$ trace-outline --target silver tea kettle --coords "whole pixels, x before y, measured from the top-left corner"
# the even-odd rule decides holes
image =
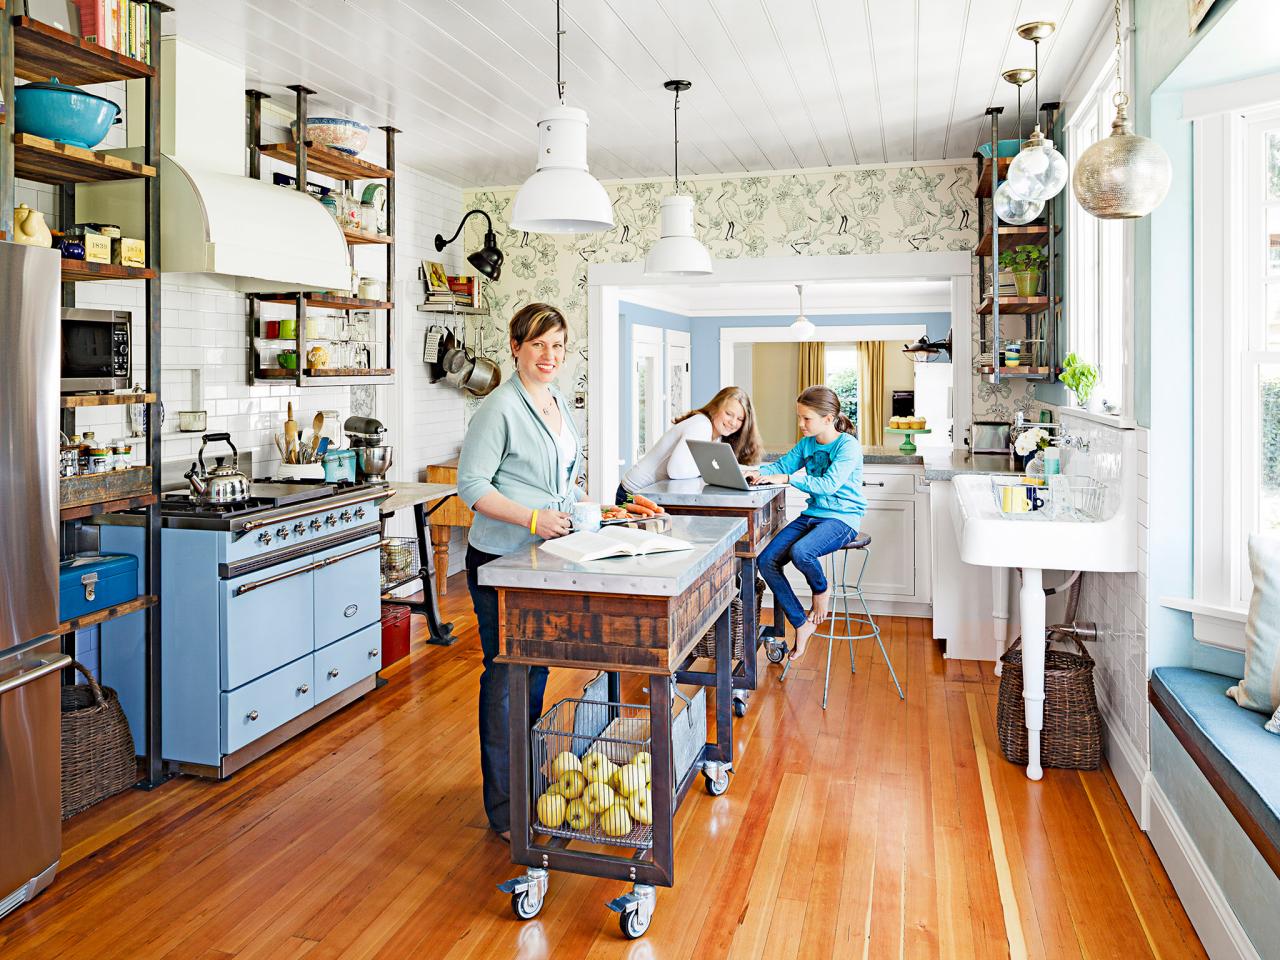
[[[218,504],[233,503],[248,499],[250,491],[250,479],[238,470],[238,452],[227,432],[203,435],[197,463],[184,475],[190,485],[193,498],[200,503]],[[203,457],[204,450],[209,442],[226,442],[232,452],[232,464],[224,467],[222,457],[218,457],[212,470],[207,469]]]

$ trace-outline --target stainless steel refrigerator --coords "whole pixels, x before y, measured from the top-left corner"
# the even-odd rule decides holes
[[[68,662],[53,635],[58,625],[58,478],[60,366],[60,254],[56,251],[0,241],[0,852],[0,917],[34,897],[54,880],[61,852],[60,741],[60,669]]]

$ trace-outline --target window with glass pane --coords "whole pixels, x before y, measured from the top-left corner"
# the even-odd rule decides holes
[[[1260,372],[1259,451],[1260,473],[1258,515],[1259,519],[1258,528],[1263,531],[1280,532],[1280,364],[1270,364],[1263,367]]]
[[[1257,118],[1250,125],[1248,149],[1251,156],[1246,195],[1246,281],[1249,287],[1247,325],[1242,341],[1245,429],[1253,434],[1252,450],[1246,458],[1242,479],[1244,503],[1248,505],[1244,533],[1280,530],[1280,112],[1272,111]]]

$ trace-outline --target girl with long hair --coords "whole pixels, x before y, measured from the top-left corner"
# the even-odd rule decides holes
[[[657,482],[670,479],[692,479],[700,474],[687,445],[688,440],[723,441],[730,445],[739,463],[756,464],[761,456],[761,442],[750,397],[741,387],[731,386],[722,389],[707,403],[676,418],[673,424],[639,461],[626,472],[617,490],[616,503],[626,502],[627,497]]]
[[[820,559],[855,540],[867,503],[862,491],[863,454],[852,423],[842,412],[838,396],[826,386],[810,386],[796,400],[797,421],[803,438],[775,463],[769,465],[769,475],[752,477],[757,482],[788,483],[808,496],[807,508],[772,539],[758,559],[761,573],[796,634],[791,660],[802,658],[812,634],[828,615],[829,586]],[[803,574],[812,591],[812,608],[807,615],[782,570],[790,562]],[[804,476],[793,475],[802,468]]]

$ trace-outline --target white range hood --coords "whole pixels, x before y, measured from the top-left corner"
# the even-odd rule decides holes
[[[349,289],[351,281],[349,251],[340,228],[324,207],[308,194],[246,177],[245,69],[170,36],[162,40],[162,154],[159,168],[161,200],[161,268],[164,273],[216,274],[226,278],[242,293]],[[119,223],[126,236],[142,237],[140,183],[127,182],[81,185],[77,188],[77,217],[83,222]],[[127,103],[130,149],[114,152],[141,161],[142,92],[130,86]]]

